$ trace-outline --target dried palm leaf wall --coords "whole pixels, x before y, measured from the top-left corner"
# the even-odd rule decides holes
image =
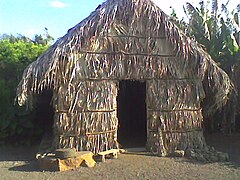
[[[96,153],[103,150],[117,147],[117,133],[118,121],[116,112],[117,106],[116,101],[119,81],[128,79],[142,81],[147,83],[146,100],[148,116],[148,140],[147,144],[150,149],[160,155],[165,155],[177,149],[185,149],[189,147],[203,147],[205,143],[202,133],[202,123],[203,119],[200,104],[205,95],[204,91],[209,90],[215,95],[213,103],[209,105],[209,110],[221,106],[226,100],[227,96],[231,89],[231,84],[227,76],[197,44],[183,35],[176,26],[169,21],[167,16],[149,0],[109,0],[83,21],[70,30],[64,37],[60,39],[43,55],[35,62],[29,65],[23,74],[23,78],[19,85],[17,97],[19,104],[32,102],[31,98],[33,94],[38,92],[45,88],[52,88],[54,92],[53,105],[56,111],[54,128],[55,134],[55,147],[75,147],[79,150],[90,150]]]
[[[184,150],[188,148],[202,148],[206,145],[203,137],[202,130],[202,126],[203,118],[200,104],[200,100],[204,97],[204,93],[201,82],[196,80],[190,79],[189,78],[181,79],[175,78],[177,79],[157,80],[148,81],[147,85],[148,89],[147,99],[148,109],[148,145],[150,150],[161,155],[166,155],[175,151],[176,150]]]
[[[96,153],[104,150],[113,148],[117,148],[117,130],[118,124],[116,112],[116,103],[117,89],[115,80],[96,80],[92,81],[83,81],[78,82],[76,86],[68,84],[66,85],[62,85],[55,96],[55,103],[54,101],[56,111],[54,127],[56,136],[55,143],[57,146],[62,148],[67,147],[74,147],[79,150],[90,150]]]

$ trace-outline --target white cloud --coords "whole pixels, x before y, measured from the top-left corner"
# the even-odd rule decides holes
[[[50,6],[51,6],[55,8],[63,8],[69,5],[67,4],[57,0],[49,2]]]

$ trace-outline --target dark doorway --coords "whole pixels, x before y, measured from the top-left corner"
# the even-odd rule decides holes
[[[42,130],[42,134],[41,141],[40,145],[39,150],[42,151],[49,149],[51,145],[53,136],[53,130],[54,114],[54,110],[51,102],[52,100],[53,94],[52,90],[50,90],[44,89],[37,97],[36,118],[36,119],[39,125]]]
[[[129,147],[137,147],[144,146],[146,145],[147,131],[146,102],[145,104],[146,96],[146,84],[145,82],[133,81],[125,80],[127,81],[120,81],[119,87],[118,98],[118,117],[119,121],[118,136],[118,141],[124,148]]]

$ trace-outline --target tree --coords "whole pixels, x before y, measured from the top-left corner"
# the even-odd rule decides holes
[[[235,130],[236,116],[238,112],[237,108],[239,99],[237,99],[237,94],[240,89],[240,86],[237,78],[240,74],[240,69],[239,65],[240,61],[240,38],[239,40],[240,28],[239,24],[240,18],[239,19],[240,11],[240,4],[230,13],[227,7],[229,2],[228,0],[226,4],[221,4],[221,9],[217,0],[211,0],[211,8],[209,1],[206,5],[203,0],[199,2],[199,7],[194,7],[191,3],[186,3],[186,6],[184,7],[184,11],[188,18],[189,23],[184,22],[183,20],[179,21],[175,13],[172,14],[172,18],[179,26],[183,31],[187,32],[189,36],[199,42],[203,47],[212,57],[219,65],[223,69],[226,71],[233,82],[236,88],[232,94],[228,103],[224,108],[222,113],[224,118],[220,118],[215,115],[210,119],[215,119],[210,126],[212,131],[217,129],[221,127],[223,131],[229,133]]]
[[[45,27],[45,31],[44,35],[40,35],[42,34],[38,35],[36,34],[34,38],[34,42],[38,44],[46,45],[50,45],[54,39],[51,35],[49,35],[47,27],[46,29]]]
[[[26,116],[23,110],[13,105],[16,92],[16,88],[21,78],[23,71],[29,63],[37,59],[37,57],[45,51],[46,51],[49,46],[49,41],[51,36],[47,37],[43,36],[42,35],[44,43],[37,42],[26,37],[26,36],[19,35],[15,36],[5,34],[0,37],[0,108],[0,143],[4,143],[6,139],[16,142],[22,137],[29,138],[28,136],[40,131],[33,131],[38,129],[32,122],[33,122],[31,115]]]

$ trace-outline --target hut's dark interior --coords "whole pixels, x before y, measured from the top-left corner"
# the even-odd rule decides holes
[[[119,122],[118,137],[118,141],[124,148],[129,147],[134,147],[145,146],[146,142],[147,130],[147,123],[146,102],[145,104],[146,96],[146,84],[145,82],[135,81],[125,80],[127,81],[120,81],[119,85],[118,100],[118,116]]]
[[[53,94],[52,90],[43,90],[37,97],[36,117],[36,119],[38,122],[43,131],[43,136],[46,136],[47,139],[53,135],[53,128],[54,110],[51,102]]]

